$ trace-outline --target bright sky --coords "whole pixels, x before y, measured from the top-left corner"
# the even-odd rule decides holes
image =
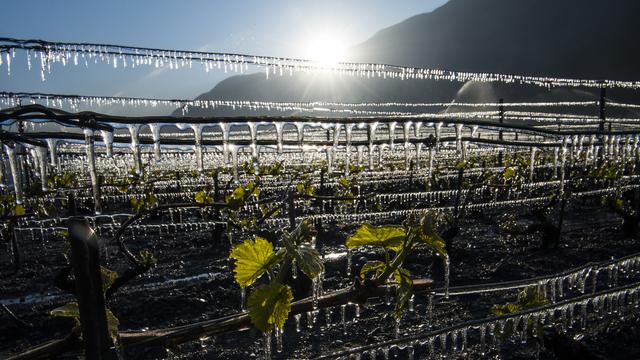
[[[24,0],[20,1],[4,1],[0,6],[0,37],[35,38],[54,41],[111,43],[136,46],[229,52],[292,57],[318,57],[318,48],[330,47],[337,53],[344,53],[350,47],[366,40],[377,31],[417,14],[431,11],[448,0],[407,0],[397,1],[375,0],[246,0],[242,1],[172,0],[115,0],[99,1],[77,0],[58,1],[42,0]],[[91,65],[89,69],[78,67],[58,68],[42,83],[37,67],[29,73],[26,69],[26,62],[23,57],[13,63],[11,77],[6,74],[6,65],[0,72],[0,91],[31,91],[111,96],[136,96],[170,98],[192,98],[211,89],[219,81],[230,75],[220,71],[206,73],[199,68],[178,70],[153,70],[145,67],[138,69],[115,70],[109,66]],[[336,60],[337,55],[319,61]]]

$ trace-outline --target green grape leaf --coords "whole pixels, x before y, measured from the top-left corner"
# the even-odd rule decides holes
[[[206,195],[204,191],[200,191],[195,194],[195,200],[197,203],[204,204],[206,201],[207,196]]]
[[[436,231],[435,226],[435,220],[434,215],[429,213],[424,215],[421,219],[421,223],[419,228],[417,228],[418,233],[416,238],[427,245],[439,255],[443,257],[447,256],[446,246],[445,242]]]
[[[119,320],[117,318],[112,312],[110,309],[106,308],[106,315],[108,328],[110,335],[114,340],[117,339],[118,335]]]
[[[293,299],[293,295],[289,286],[277,283],[273,283],[257,286],[248,298],[247,306],[252,323],[260,330],[266,333],[271,331],[274,325],[278,328],[282,329],[288,317],[291,307],[291,303]]]
[[[395,317],[398,319],[401,317],[410,300],[413,295],[413,281],[410,273],[408,270],[401,268],[397,268],[394,274],[395,281],[398,283],[398,287],[396,297]]]
[[[15,216],[22,216],[26,214],[26,212],[24,206],[20,204],[16,204],[18,205],[15,205],[14,210],[13,212]]]
[[[515,178],[515,177],[517,173],[515,168],[513,167],[506,167],[503,174],[504,179],[507,180]]]
[[[290,233],[285,231],[282,236],[294,246],[297,246],[302,243],[306,242],[310,242],[314,233],[314,229],[311,224],[309,220],[305,219]]]
[[[245,202],[245,189],[242,187],[237,187],[230,195],[226,196],[226,201],[230,209],[236,211],[240,209]]]
[[[118,277],[118,273],[101,266],[100,269],[101,270],[102,286],[103,293],[107,293],[106,292],[113,284]]]
[[[375,271],[376,275],[376,276],[384,271],[385,266],[387,265],[383,262],[381,261],[367,261],[362,267],[360,271],[360,278],[364,280],[368,272]]]
[[[310,278],[313,279],[324,271],[324,266],[321,259],[319,252],[309,243],[302,243],[295,248],[292,254],[296,261],[298,268]]]
[[[157,264],[157,260],[153,254],[148,250],[144,249],[146,250],[141,250],[139,253],[139,257],[141,258],[143,266],[150,268],[155,267]]]
[[[50,311],[50,315],[57,317],[67,317],[75,319],[79,325],[80,317],[78,303],[76,302],[71,302],[59,307],[54,309]]]
[[[388,249],[396,252],[400,251],[403,245],[405,237],[405,232],[403,226],[373,226],[369,224],[363,224],[352,236],[347,239],[346,244],[347,248],[354,248],[367,245],[382,246]]]
[[[256,237],[255,241],[249,239],[240,244],[234,246],[229,257],[236,260],[234,267],[235,278],[238,284],[244,287],[252,284],[273,265],[275,256],[273,246],[270,242],[265,239],[260,237]]]

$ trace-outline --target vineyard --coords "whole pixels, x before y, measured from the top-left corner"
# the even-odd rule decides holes
[[[10,72],[18,65],[40,72],[43,81],[61,67],[82,68],[107,64],[116,72],[130,67],[219,70],[242,73],[261,68],[267,78],[303,73],[361,78],[498,83],[530,87],[586,89],[596,95],[592,101],[404,103],[283,102],[138,98],[0,91],[1,190],[0,305],[0,357],[10,359],[74,358],[84,353],[87,359],[311,358],[315,359],[544,358],[597,358],[594,348],[612,358],[640,357],[638,318],[640,286],[640,129],[639,104],[615,101],[606,96],[612,90],[638,91],[640,82],[552,78],[414,68],[383,64],[339,63],[327,67],[303,59],[0,38],[0,70]],[[241,116],[190,117],[192,108],[243,111]],[[159,107],[178,115],[146,116],[143,111]],[[105,108],[123,109],[131,115],[114,115]]]

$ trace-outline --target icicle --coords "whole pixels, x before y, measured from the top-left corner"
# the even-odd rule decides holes
[[[283,330],[276,327],[274,327],[275,334],[276,338],[276,348],[278,353],[282,352],[283,350]]]
[[[444,263],[444,284],[445,298],[448,299],[449,297],[449,285],[450,265],[450,260],[448,255],[444,255],[443,261]]]
[[[376,128],[378,124],[377,122],[373,122],[368,124],[368,132],[369,150],[368,148],[369,154],[369,167],[372,171],[374,168],[374,160],[373,156]]]
[[[37,147],[36,149],[38,162],[39,162],[40,177],[41,183],[41,187],[44,192],[48,191],[48,179],[47,174],[48,176],[47,167],[47,148],[43,147]]]
[[[203,155],[202,142],[202,126],[199,124],[192,124],[191,127],[194,132],[194,141],[195,143],[194,148],[196,155],[197,169],[200,174],[204,171]]]
[[[246,287],[242,286],[241,289],[241,296],[240,307],[243,312],[246,308],[245,309],[246,299]]]
[[[433,325],[433,320],[434,300],[434,294],[432,293],[428,295],[426,309],[427,307],[427,322],[429,327],[432,328],[434,324]]]
[[[98,215],[102,213],[102,206],[101,201],[100,190],[96,168],[95,160],[94,141],[94,134],[93,130],[89,129],[84,129],[85,139],[85,145],[88,166],[92,187],[95,214]]]
[[[138,140],[139,125],[128,125],[129,130],[131,138],[131,142],[130,147],[133,153],[134,161],[134,167],[136,174],[141,175],[142,173],[142,165],[140,147],[139,138]]]
[[[400,331],[401,317],[395,317],[395,326],[394,331],[395,337],[397,340],[400,336]]]
[[[533,182],[535,166],[535,157],[537,148],[533,147],[531,148],[530,163],[530,168],[529,181],[532,182]]]
[[[271,333],[266,331],[263,335],[263,345],[264,359],[266,360],[270,360],[271,358]]]
[[[441,122],[437,122],[439,123],[434,124],[435,134],[436,142],[434,146],[437,152],[438,148],[439,150],[439,146],[441,135],[441,130],[443,123]]]
[[[283,146],[283,123],[279,122],[274,122],[273,124],[275,128],[276,132],[277,142],[277,148],[278,154],[282,154]]]
[[[341,325],[343,329],[343,334],[345,335],[347,334],[346,317],[346,304],[344,304],[340,306],[341,316]]]
[[[395,132],[395,128],[397,124],[395,121],[388,124],[389,145],[390,150],[393,150],[394,148]]]
[[[107,157],[111,158],[113,155],[113,132],[104,130],[101,130],[101,135],[106,148],[106,153]]]
[[[14,186],[15,198],[16,204],[23,204],[23,197],[22,186],[21,175],[18,168],[18,164],[16,154],[14,148],[6,145],[4,145],[4,149],[8,156]],[[15,146],[19,146],[17,143]]]
[[[50,163],[53,168],[58,169],[58,165],[57,146],[57,140],[55,139],[47,139],[47,144],[49,149],[50,157]]]
[[[230,127],[228,123],[220,123],[219,125],[221,129],[222,133],[223,143],[223,155],[224,161],[225,163],[229,163],[229,151],[230,153],[229,144],[229,139]]]
[[[158,124],[152,123],[154,124],[149,124],[149,126],[152,136],[154,143],[154,156],[156,163],[159,163],[161,159],[161,153],[160,132],[160,127]],[[195,133],[195,128],[194,131]]]
[[[236,145],[230,144],[228,147],[231,152],[232,164],[232,169],[234,182],[238,183],[239,182],[238,165],[238,149]]]
[[[301,328],[300,324],[301,320],[301,314],[296,314],[294,315],[296,326],[296,332],[301,332]]]

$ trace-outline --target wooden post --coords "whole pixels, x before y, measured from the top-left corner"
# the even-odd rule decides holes
[[[117,354],[109,333],[106,313],[105,302],[102,285],[101,271],[99,261],[99,253],[98,238],[85,219],[76,217],[69,219],[68,228],[71,243],[72,261],[75,278],[76,296],[77,296],[85,355],[87,360],[117,360]]]
[[[599,126],[599,130],[600,134],[598,135],[598,139],[601,144],[597,155],[596,164],[600,165],[601,163],[602,156],[604,156],[604,145],[605,147],[604,140],[604,128],[606,120],[606,90],[605,86],[600,88],[599,111],[599,120],[600,118]]]

